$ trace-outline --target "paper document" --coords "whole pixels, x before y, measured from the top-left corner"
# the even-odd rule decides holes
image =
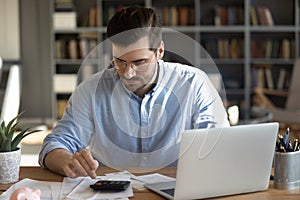
[[[39,181],[26,178],[14,184],[6,191],[0,196],[0,200],[8,200],[13,191],[21,187],[26,187],[30,188],[34,190],[41,189],[41,200],[69,200],[83,199],[87,200],[116,199],[120,200],[127,199],[133,196],[133,192],[132,187],[133,187],[139,190],[143,190],[145,189],[143,185],[146,183],[151,183],[176,180],[175,179],[158,173],[151,174],[139,176],[136,176],[127,171],[122,172],[110,173],[103,176],[99,176],[95,179],[91,179],[90,177],[79,177],[74,179],[66,177],[63,180],[63,182],[53,182]],[[90,185],[95,183],[99,180],[127,180],[132,181],[130,185],[125,191],[115,192],[99,192],[93,190]]]
[[[41,199],[46,200],[54,200],[59,199],[59,196],[62,183],[58,182],[54,182],[38,181],[26,178],[18,182],[13,185],[6,191],[0,196],[0,200],[6,200],[10,199],[10,197],[13,191],[21,187],[28,187],[34,190],[40,189],[41,191]]]
[[[10,199],[10,197],[13,191],[21,187],[26,187],[30,188],[34,190],[39,189],[41,190],[41,200],[57,200],[80,199],[91,200],[95,199],[99,200],[103,199],[108,200],[112,199],[124,200],[129,198],[133,196],[132,186],[130,185],[125,191],[117,192],[97,192],[90,188],[90,185],[95,183],[98,180],[130,180],[130,176],[126,175],[110,175],[108,176],[99,176],[95,179],[91,179],[90,177],[81,177],[73,179],[71,178],[65,177],[62,183],[60,182],[52,182],[40,181],[29,179],[24,179],[14,184],[6,191],[0,196],[0,200],[6,200]]]
[[[170,181],[175,181],[175,178],[174,178],[157,173],[144,175],[138,176],[136,176],[127,171],[121,171],[123,172],[118,172],[106,174],[106,176],[121,175],[125,175],[130,176],[131,180],[131,183],[132,187],[138,190],[145,190],[144,184],[147,183],[165,182]]]
[[[89,200],[98,199],[125,199],[133,196],[132,186],[130,185],[125,191],[115,192],[97,192],[90,188],[90,185],[95,183],[96,181],[101,180],[126,180],[130,181],[130,177],[126,175],[116,175],[114,176],[99,176],[98,175],[96,179],[92,179],[89,177],[81,177],[74,179],[68,178],[64,178],[64,180],[62,186],[62,196],[66,196],[66,199],[76,199],[80,200],[83,199],[91,199]]]

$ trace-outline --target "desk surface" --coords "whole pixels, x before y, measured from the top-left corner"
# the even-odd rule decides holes
[[[246,194],[235,195],[234,199],[238,200],[263,199],[265,200],[270,199],[280,200],[293,199],[300,199],[300,188],[292,190],[277,190],[272,187],[273,183],[274,182],[270,181],[270,186],[268,190],[261,192],[252,193]],[[63,176],[61,176],[50,171],[39,167],[21,167],[20,172],[20,179],[28,178],[38,180],[45,181],[49,181],[60,182],[63,180]],[[139,191],[134,189],[134,197],[129,199],[149,199],[156,200],[163,199],[162,197],[148,190]],[[176,168],[164,168],[156,172],[172,177],[175,177],[176,173]],[[102,167],[97,170],[97,175],[104,175],[105,173],[114,172],[115,170],[106,167]],[[0,184],[0,194],[6,190],[12,184]],[[221,197],[216,199],[233,199],[233,197],[233,196],[229,196],[225,197]],[[139,175],[141,174],[136,174]]]

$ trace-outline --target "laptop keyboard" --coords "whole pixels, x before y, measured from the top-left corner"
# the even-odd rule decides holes
[[[174,188],[170,188],[172,189],[162,189],[161,191],[166,193],[172,196],[174,196]]]

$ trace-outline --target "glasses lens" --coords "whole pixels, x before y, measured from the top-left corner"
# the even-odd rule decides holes
[[[121,61],[117,59],[114,59],[112,62],[113,66],[118,69],[122,69],[121,70],[126,68],[126,62]]]
[[[136,71],[145,71],[148,67],[150,63],[147,63],[146,60],[142,60],[144,61],[140,61],[132,63],[132,68]]]
[[[154,51],[154,53],[151,58],[143,60],[136,61],[128,64],[131,66],[133,70],[138,71],[146,71],[148,67],[152,62],[153,60],[153,56],[155,56],[156,51]],[[128,63],[125,61],[120,60],[116,58],[114,59],[113,60],[112,65],[118,70],[125,70],[126,66],[127,68]]]

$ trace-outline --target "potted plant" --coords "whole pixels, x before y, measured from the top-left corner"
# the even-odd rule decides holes
[[[19,173],[21,157],[21,152],[19,144],[23,138],[39,130],[30,130],[30,127],[25,129],[21,131],[18,131],[18,120],[23,113],[23,112],[15,117],[6,124],[3,119],[0,125],[0,183],[3,184],[17,182],[19,178]]]

